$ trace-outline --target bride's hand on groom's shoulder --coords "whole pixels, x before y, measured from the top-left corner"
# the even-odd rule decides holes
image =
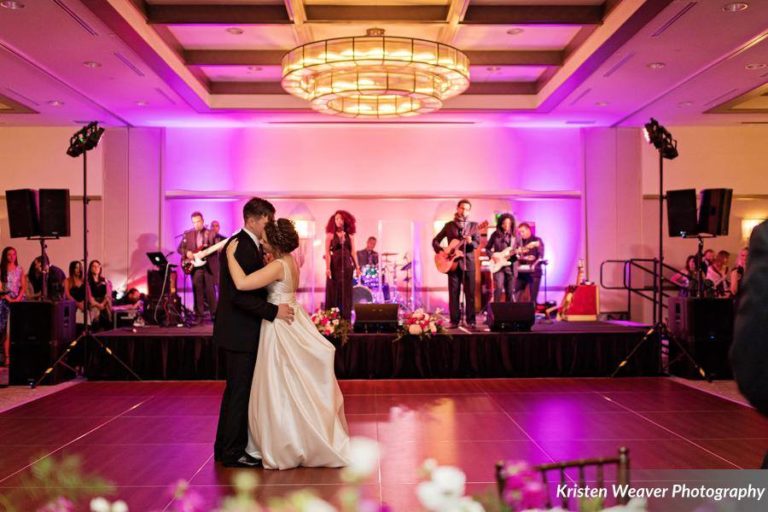
[[[227,247],[227,255],[233,257],[237,248],[239,241],[235,239],[231,241]]]

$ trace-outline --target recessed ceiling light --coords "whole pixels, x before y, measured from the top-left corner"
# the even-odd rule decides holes
[[[143,107],[148,105],[148,102],[144,100],[139,100],[141,101],[137,101],[136,104],[138,106]]]
[[[723,6],[722,10],[726,12],[738,12],[746,10],[750,4],[743,2],[733,2],[727,4]]]
[[[3,0],[0,4],[1,7],[12,10],[16,10],[21,9],[25,7],[25,4],[22,3],[14,0]]]
[[[263,68],[260,66],[248,66],[248,71],[253,72],[257,72],[262,71]]]
[[[93,61],[86,61],[82,63],[86,67],[94,69],[97,68],[101,67],[101,65],[99,62]]]
[[[693,105],[693,102],[691,101],[685,101],[678,103],[678,107],[683,108],[688,107]]]
[[[662,62],[654,62],[647,64],[647,67],[654,70],[657,70],[665,68],[666,64]]]
[[[604,107],[609,105],[609,103],[604,101],[600,101],[595,103],[595,105],[599,107]]]
[[[490,66],[486,67],[486,70],[492,73],[496,73],[500,71],[502,69],[498,66]]]
[[[520,28],[513,28],[509,29],[505,32],[509,35],[517,35],[522,33],[523,31],[524,33],[524,29]]]
[[[753,64],[748,64],[744,67],[748,70],[757,70],[766,68],[768,65],[764,63],[751,63]]]
[[[227,32],[233,35],[242,35],[244,32],[244,30],[240,28],[236,27],[231,27],[226,29]]]
[[[63,105],[64,104],[62,101],[58,100],[51,100],[47,102],[50,105],[54,107],[59,107]]]

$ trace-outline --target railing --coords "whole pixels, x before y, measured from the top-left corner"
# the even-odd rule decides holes
[[[627,319],[631,313],[633,295],[653,303],[653,324],[657,322],[658,301],[662,300],[662,308],[668,308],[663,301],[673,295],[667,291],[678,291],[680,288],[662,274],[662,290],[657,290],[657,284],[660,267],[658,258],[634,258],[626,260],[606,260],[601,263],[600,270],[600,286],[607,290],[627,290]],[[623,280],[621,285],[605,284],[606,265],[622,265]],[[660,270],[672,273],[677,273],[678,269],[665,263]],[[637,270],[644,285],[638,286],[633,280],[634,274],[633,270]],[[652,284],[646,284],[650,278]]]

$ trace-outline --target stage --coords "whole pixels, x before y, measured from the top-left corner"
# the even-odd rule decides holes
[[[616,322],[553,322],[536,324],[531,332],[499,333],[482,330],[454,329],[446,334],[423,340],[409,336],[396,341],[395,334],[351,334],[347,343],[342,346],[337,341],[336,373],[339,379],[538,377],[608,376],[625,356],[641,341],[647,326]],[[212,325],[203,325],[189,328],[152,326],[116,329],[98,334],[99,339],[144,380],[200,380],[219,379],[223,376],[212,338]],[[89,347],[88,379],[123,380],[132,378],[115,361],[94,345]],[[622,371],[622,375],[657,375],[659,371],[659,350],[656,343],[645,342]]]

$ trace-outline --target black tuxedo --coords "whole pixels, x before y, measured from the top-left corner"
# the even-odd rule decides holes
[[[219,255],[220,277],[220,298],[213,331],[213,340],[225,360],[226,386],[222,400],[214,451],[215,459],[234,464],[244,454],[248,437],[248,405],[259,340],[262,319],[273,321],[277,315],[278,307],[267,302],[267,290],[238,291],[233,283],[228,267],[226,251],[227,244]],[[245,231],[241,230],[235,237],[239,242],[235,256],[245,273],[249,274],[263,267],[263,253]]]
[[[465,222],[463,228],[454,220],[446,223],[441,231],[434,238],[432,244],[436,254],[442,251],[440,244],[443,239],[447,237],[448,243],[456,239],[461,239],[465,236],[471,234],[472,241],[464,245],[463,250],[467,258],[459,258],[456,270],[448,273],[449,302],[450,320],[451,324],[458,324],[461,316],[460,307],[460,294],[462,282],[464,287],[465,305],[465,322],[474,325],[476,321],[475,316],[474,298],[475,294],[475,250],[479,245],[479,234],[477,230],[477,223],[471,222]]]
[[[220,264],[219,260],[220,252],[211,255],[207,260],[209,266],[214,277],[214,283],[218,291],[220,280]],[[228,238],[220,234],[215,234],[217,235],[212,235],[212,244],[215,244]]]
[[[216,279],[212,265],[209,263],[205,265],[192,270],[191,277],[193,290],[195,314],[198,320],[202,320],[204,316],[204,304],[207,302],[212,319],[217,309],[217,302],[215,289]],[[187,251],[197,252],[214,244],[214,233],[205,227],[201,232],[200,236],[200,240],[198,240],[197,232],[193,229],[185,232],[177,250],[185,260]],[[208,261],[215,259],[216,255],[214,252],[207,260]]]

